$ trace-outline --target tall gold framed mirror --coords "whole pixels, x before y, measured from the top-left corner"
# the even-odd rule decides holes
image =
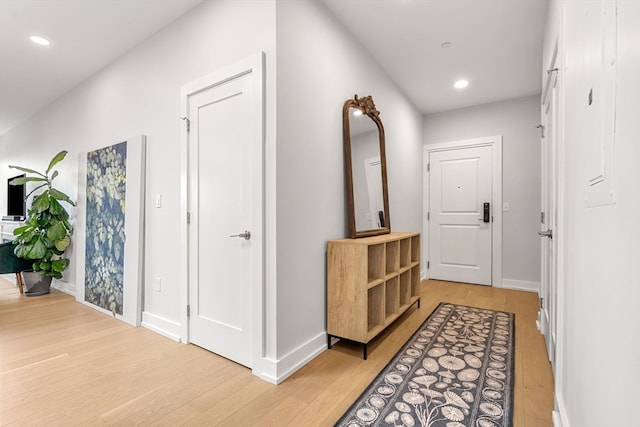
[[[348,214],[349,238],[365,237],[391,233],[390,227],[384,128],[378,111],[371,96],[360,98],[356,94],[354,98],[346,101],[343,108],[343,132]]]

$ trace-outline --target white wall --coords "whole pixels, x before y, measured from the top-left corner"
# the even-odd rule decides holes
[[[343,238],[347,235],[342,130],[342,104],[356,94],[360,96],[372,95],[385,128],[390,202],[390,218],[392,231],[421,231],[421,180],[422,116],[363,48],[320,2],[305,0],[277,1],[278,90],[277,209],[278,355],[282,357],[307,342],[310,336],[324,341],[326,328],[326,241],[332,239]]]
[[[518,287],[537,291],[540,283],[540,239],[538,235],[541,205],[540,198],[540,132],[536,127],[540,122],[540,96],[531,96],[522,98],[434,114],[426,115],[424,123],[424,144],[430,144],[498,135],[503,135],[503,202],[510,202],[510,212],[503,212],[503,257],[502,261],[504,286]]]
[[[326,346],[326,306],[325,247],[328,240],[347,236],[342,134],[342,104],[354,95],[373,95],[386,129],[391,221],[393,231],[421,231],[421,170],[422,116],[352,36],[320,3],[309,0],[283,1],[251,1],[217,0],[206,2],[137,47],[20,126],[0,137],[0,182],[8,177],[7,163],[38,167],[45,166],[51,154],[64,147],[70,151],[70,158],[61,168],[60,187],[76,197],[77,153],[120,142],[133,135],[147,134],[147,170],[144,319],[154,328],[176,338],[180,334],[182,305],[178,255],[180,224],[180,87],[225,65],[261,50],[266,53],[266,247],[265,356],[274,362],[276,379],[284,377]],[[162,277],[162,292],[154,292],[153,277]],[[154,208],[155,194],[162,194],[163,208]],[[73,264],[66,279],[73,283]],[[276,80],[276,29],[278,49]],[[276,122],[276,87],[278,118]]]
[[[564,124],[564,159],[562,166],[565,174],[562,221],[566,227],[558,231],[564,235],[559,295],[558,355],[556,378],[556,425],[566,427],[631,426],[639,425],[636,416],[640,368],[640,226],[640,102],[640,2],[633,0],[617,0],[617,88],[615,92],[615,138],[612,167],[606,173],[612,185],[615,204],[596,207],[585,206],[588,187],[585,174],[589,144],[598,142],[602,135],[582,131],[589,124],[582,118],[589,89],[585,79],[593,69],[586,61],[584,40],[595,34],[593,26],[584,24],[585,6],[599,4],[594,2],[552,0],[550,13],[552,25],[547,29],[545,58],[550,58],[552,42],[559,36],[562,55],[560,77],[563,89],[560,121]],[[594,99],[599,100],[614,95],[613,91],[595,86]]]
[[[61,165],[59,182],[72,198],[76,196],[78,153],[117,143],[136,135],[147,134],[146,210],[144,311],[146,320],[173,337],[180,333],[180,316],[186,305],[181,299],[181,282],[179,249],[180,235],[180,134],[183,124],[180,118],[180,90],[181,86],[260,50],[266,53],[267,127],[267,146],[274,147],[275,138],[275,1],[251,1],[217,0],[204,2],[163,30],[145,41],[26,122],[0,137],[0,183],[13,173],[5,166],[12,163],[43,168],[53,154],[62,148],[70,150],[69,158]],[[75,286],[75,262],[66,273],[66,280]],[[154,292],[153,277],[162,278],[162,292]],[[154,208],[155,194],[162,194],[163,208]],[[0,197],[0,212],[6,212],[5,197]]]

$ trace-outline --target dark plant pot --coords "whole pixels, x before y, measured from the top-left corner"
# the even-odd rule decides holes
[[[22,271],[21,273],[25,289],[24,294],[27,296],[37,296],[47,294],[50,292],[50,288],[52,281],[52,277],[43,275],[38,272],[30,271]]]

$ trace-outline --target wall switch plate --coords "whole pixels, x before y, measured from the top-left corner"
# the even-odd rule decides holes
[[[154,282],[154,286],[155,292],[161,292],[161,278],[159,277],[155,277]]]
[[[509,212],[510,210],[510,203],[506,202],[504,203],[503,204],[503,212]]]
[[[162,195],[160,194],[156,194],[155,201],[155,206],[156,208],[160,208],[162,204]]]

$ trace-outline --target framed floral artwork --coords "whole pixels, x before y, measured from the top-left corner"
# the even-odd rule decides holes
[[[143,279],[142,275],[144,226],[144,196],[145,136],[139,136],[116,144],[84,153],[80,155],[78,204],[76,230],[77,255],[76,272],[78,281],[76,299],[136,326],[140,324]]]

